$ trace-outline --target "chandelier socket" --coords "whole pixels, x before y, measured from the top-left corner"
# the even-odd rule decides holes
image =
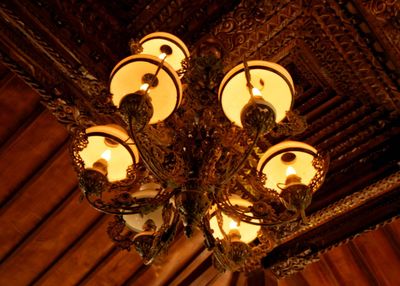
[[[135,249],[142,258],[145,265],[149,264],[153,261],[154,257],[153,243],[155,238],[155,233],[152,231],[145,231],[137,234],[133,239],[133,244],[135,248]]]
[[[310,188],[306,185],[299,183],[292,183],[282,189],[281,196],[283,202],[285,206],[288,210],[295,211],[300,214],[304,222],[306,221],[305,210],[310,204],[312,199],[312,192]]]
[[[247,105],[244,106],[241,113],[241,122],[244,129],[251,134],[255,133],[258,131],[266,132],[270,130],[275,124],[275,113],[272,107],[268,103],[261,99],[262,100],[250,100]]]
[[[228,250],[228,255],[230,262],[231,260],[230,266],[231,264],[230,270],[232,271],[236,271],[243,267],[244,264],[251,254],[252,253],[251,248],[248,244],[243,242],[239,240],[240,241],[231,241]]]
[[[151,117],[153,116],[154,110],[151,102],[151,98],[147,95],[145,91],[140,90],[136,92],[129,94],[122,98],[120,105],[119,110],[123,117],[126,123],[132,127],[135,131],[139,131],[143,129],[150,121]]]
[[[107,189],[108,181],[106,176],[101,172],[97,170],[90,168],[86,169],[80,174],[79,179],[79,185],[81,189],[85,195],[94,195],[99,196]]]

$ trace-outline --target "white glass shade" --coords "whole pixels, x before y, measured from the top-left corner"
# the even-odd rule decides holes
[[[224,232],[228,235],[230,230],[234,229],[238,230],[241,236],[240,240],[246,243],[249,243],[256,239],[260,226],[250,224],[243,222],[239,222],[237,225],[234,220],[228,216],[222,213],[223,221],[223,228]],[[210,220],[210,227],[214,230],[213,235],[215,238],[224,239],[223,235],[220,230],[216,216],[212,216]],[[234,196],[229,199],[232,205],[237,205],[243,207],[247,207],[251,205],[251,203],[238,197],[239,196]]]
[[[189,57],[190,55],[189,51],[185,44],[181,40],[175,36],[171,34],[163,32],[157,32],[147,35],[139,41],[143,48],[143,54],[147,54],[159,57],[162,52],[160,49],[164,45],[171,47],[172,53],[166,57],[166,62],[172,66],[175,71],[177,71],[182,68],[181,64],[184,59]]]
[[[136,232],[143,232],[143,226],[147,220],[152,219],[155,224],[157,229],[161,227],[163,223],[162,214],[162,207],[159,207],[154,211],[145,215],[138,214],[124,215],[122,216],[125,221],[127,226],[132,230]],[[158,193],[157,188],[158,190],[160,186],[157,184],[149,183],[141,187],[139,191],[133,194],[132,196],[138,199],[150,198],[154,198]]]
[[[259,162],[257,169],[267,175],[267,178],[265,186],[269,188],[274,189],[280,193],[282,191],[276,186],[279,184],[285,184],[287,176],[290,174],[295,174],[301,178],[301,183],[307,185],[311,182],[317,171],[312,164],[313,159],[317,156],[317,150],[311,146],[305,143],[296,141],[284,141],[271,147],[267,151],[262,157]],[[293,160],[288,162],[284,160],[284,154],[288,154]]]
[[[88,146],[79,153],[85,164],[85,168],[92,168],[94,163],[103,158],[107,160],[107,169],[108,173],[107,176],[109,181],[118,181],[126,178],[128,167],[137,162],[139,157],[138,152],[132,141],[124,130],[120,127],[111,124],[109,125],[104,125],[94,126],[85,130],[88,137]],[[111,139],[112,144],[106,142]]]
[[[129,56],[118,63],[113,70],[110,76],[110,91],[112,95],[112,102],[118,107],[123,97],[128,94],[137,92],[143,84],[142,77],[147,74],[155,74],[159,64],[162,61],[158,58],[150,55],[141,55]],[[174,70],[168,63],[164,63],[157,76],[158,82],[157,86],[149,88],[149,94],[154,111],[152,118],[150,120],[150,125],[166,119],[179,105],[182,97],[182,88],[180,80],[177,74]]]
[[[259,94],[253,94],[261,96],[274,111],[276,118],[276,122],[282,121],[286,116],[286,112],[290,110],[292,105],[294,94],[294,88],[293,81],[288,71],[278,64],[265,61],[249,61],[248,65],[251,78],[251,83],[259,92]],[[222,80],[219,90],[219,98],[224,112],[228,119],[238,126],[242,127],[241,120],[241,112],[244,106],[248,103],[251,98],[247,84],[244,67],[244,64],[239,64],[231,70],[228,73]]]

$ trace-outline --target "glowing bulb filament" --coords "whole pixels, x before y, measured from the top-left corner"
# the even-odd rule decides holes
[[[238,223],[236,221],[232,220],[231,220],[229,224],[229,228],[232,230],[233,229],[238,229]]]
[[[292,166],[288,166],[287,170],[286,171],[286,176],[294,175],[298,173],[296,171]]]
[[[102,158],[108,162],[109,160],[110,162],[111,156],[111,150],[108,149],[106,150],[101,154],[101,158]]]
[[[149,85],[148,83],[145,83],[140,86],[140,90],[145,91],[148,89]]]
[[[167,57],[167,54],[165,53],[161,53],[159,56],[160,59],[163,60]]]
[[[252,89],[252,95],[255,96],[262,96],[261,92],[258,88],[254,87]]]

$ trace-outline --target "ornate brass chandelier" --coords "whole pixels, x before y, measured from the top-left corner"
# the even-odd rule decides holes
[[[305,209],[310,204],[312,195],[322,184],[329,161],[313,147],[304,143],[286,140],[272,146],[271,141],[288,137],[305,129],[304,120],[291,111],[295,90],[290,74],[279,64],[263,61],[244,61],[223,76],[222,64],[215,56],[189,56],[189,51],[181,40],[170,34],[158,32],[131,43],[133,54],[116,65],[110,76],[110,98],[114,107],[111,112],[113,120],[109,124],[77,130],[71,146],[73,161],[84,197],[96,210],[115,215],[115,220],[108,229],[111,239],[124,249],[135,248],[147,264],[166,251],[182,221],[184,234],[189,238],[196,228],[203,232],[206,247],[213,252],[214,265],[221,271],[249,271],[259,266],[261,260],[274,246],[273,227],[305,217]]]

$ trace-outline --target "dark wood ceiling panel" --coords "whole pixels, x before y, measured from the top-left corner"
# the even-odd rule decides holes
[[[142,284],[155,285],[164,285],[168,284],[168,279],[178,271],[183,269],[195,258],[193,254],[198,253],[198,250],[203,247],[202,243],[203,237],[200,232],[195,233],[191,239],[187,239],[182,232],[177,237],[167,254],[163,259],[159,267],[157,265],[149,267],[139,274],[135,273],[125,282],[129,285],[138,285]]]
[[[0,82],[1,89],[0,92],[0,120],[2,123],[0,129],[0,146],[10,139],[21,130],[19,127],[24,125],[24,123],[30,122],[43,111],[43,106],[39,104],[40,99],[39,95],[34,91],[25,83],[18,78],[11,72],[8,71],[3,73]],[[22,101],[20,94],[24,95]]]
[[[214,285],[227,286],[231,285],[231,282],[233,273],[228,271],[228,272],[223,273],[219,275],[217,279],[214,281]]]
[[[8,141],[4,147],[0,151],[0,155],[2,159],[0,163],[0,178],[3,190],[0,196],[2,203],[9,196],[13,196],[24,183],[24,179],[36,175],[43,166],[46,165],[50,154],[58,152],[59,148],[62,148],[67,139],[67,132],[55,121],[53,116],[47,111],[40,114],[36,120],[30,122],[28,126],[16,134],[12,141]],[[29,154],[30,159],[26,160],[26,154]],[[43,132],[38,131],[43,129]]]
[[[2,214],[0,221],[3,228],[0,245],[0,257],[6,256],[16,245],[21,243],[31,232],[42,224],[59,208],[61,203],[77,192],[77,183],[74,177],[74,173],[70,165],[68,149],[64,148],[50,164],[46,165],[45,170],[41,171],[41,175],[33,178],[29,181],[18,191],[18,195],[10,202],[2,208]]]
[[[200,265],[205,263],[205,262],[210,256],[210,252],[205,250],[204,246],[203,248],[199,248],[199,251],[195,252],[190,262],[185,265],[180,271],[176,271],[172,277],[170,278],[168,282],[171,286],[175,285],[185,285],[185,281],[192,281],[193,279],[194,274],[193,272],[200,267]]]
[[[36,278],[36,283],[40,285],[55,285],[62,281],[67,285],[77,285],[92,269],[96,267],[99,262],[106,258],[109,252],[115,250],[115,246],[105,231],[109,223],[110,218],[103,216],[94,223],[93,225],[77,243],[70,245],[69,249],[61,256],[57,260],[53,260],[52,264],[47,269],[41,273],[42,275]],[[135,261],[131,260],[129,264],[133,263]],[[130,266],[126,268],[132,269]]]
[[[133,250],[129,252],[118,250],[115,246],[105,257],[80,280],[78,284],[95,286],[100,285],[123,285],[126,280],[134,273],[138,272],[140,268],[145,268],[139,255]],[[111,273],[117,273],[117,275],[111,275]]]
[[[77,191],[73,196],[64,201],[63,205],[58,208],[47,221],[26,239],[25,243],[21,244],[9,257],[2,265],[2,272],[9,274],[0,276],[0,284],[5,285],[26,285],[35,280],[38,275],[60,256],[64,255],[64,251],[73,243],[77,243],[102,215],[89,208],[82,208],[78,201],[80,195]]]

